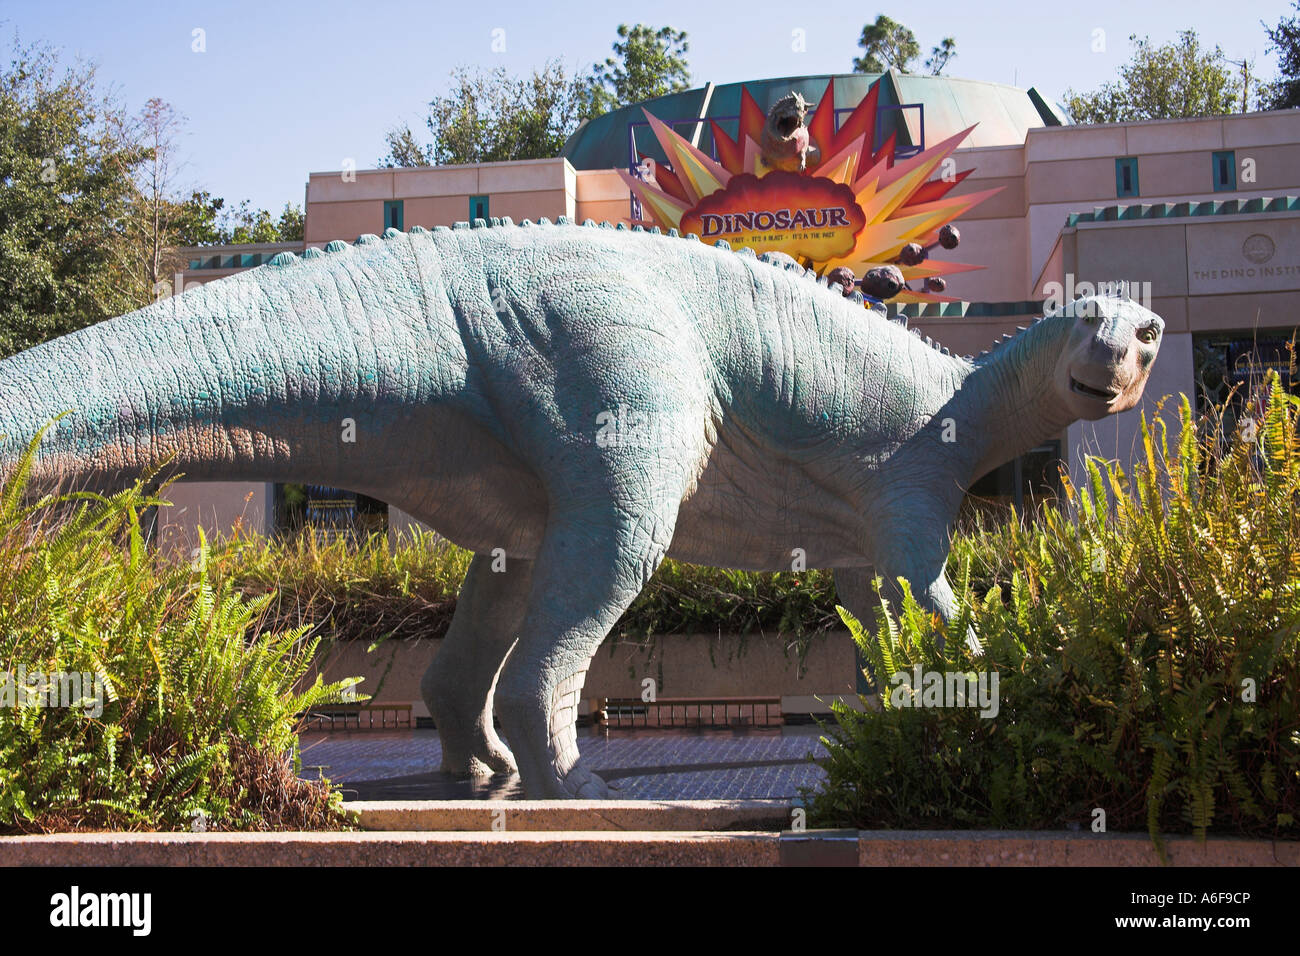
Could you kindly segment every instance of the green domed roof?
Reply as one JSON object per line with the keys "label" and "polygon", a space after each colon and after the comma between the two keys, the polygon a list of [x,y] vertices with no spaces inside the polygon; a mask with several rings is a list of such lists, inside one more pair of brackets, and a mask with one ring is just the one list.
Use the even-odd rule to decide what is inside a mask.
{"label": "green domed roof", "polygon": [[[641,111],[645,109],[690,140],[699,125],[699,148],[712,152],[712,138],[708,123],[698,124],[700,117],[720,119],[723,129],[734,137],[738,123],[720,118],[739,116],[742,88],[746,88],[765,112],[780,98],[795,91],[811,103],[818,104],[833,79],[836,111],[857,106],[873,82],[883,77],[879,102],[881,107],[920,104],[924,107],[924,136],[927,146],[978,123],[963,147],[1021,144],[1030,128],[1064,125],[1069,122],[1062,112],[1035,91],[989,82],[937,76],[901,74],[894,71],[884,74],[845,74],[765,79],[702,87],[653,99],[608,113],[584,123],[567,141],[561,153],[577,169],[627,168],[632,160],[632,137],[637,151],[662,159],[662,155]],[[881,109],[881,138],[896,131],[900,146],[921,145],[921,110]]]}

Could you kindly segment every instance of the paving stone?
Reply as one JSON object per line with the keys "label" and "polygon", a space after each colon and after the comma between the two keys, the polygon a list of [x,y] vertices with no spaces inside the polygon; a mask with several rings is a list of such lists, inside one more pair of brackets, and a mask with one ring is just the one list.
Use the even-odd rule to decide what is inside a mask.
{"label": "paving stone", "polygon": [[[600,730],[580,728],[579,743],[583,763],[616,788],[619,798],[645,800],[705,799],[787,799],[799,796],[799,788],[817,786],[825,774],[814,761],[826,754],[815,726],[728,730]],[[519,799],[523,797],[517,776],[472,780],[439,773],[441,747],[435,730],[308,732],[300,740],[304,778],[314,779],[323,773],[351,799]]]}

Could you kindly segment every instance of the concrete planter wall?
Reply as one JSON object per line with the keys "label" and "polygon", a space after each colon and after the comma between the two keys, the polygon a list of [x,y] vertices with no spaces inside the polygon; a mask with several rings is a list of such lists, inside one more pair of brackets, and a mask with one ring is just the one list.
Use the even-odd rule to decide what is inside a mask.
{"label": "concrete planter wall", "polygon": [[[786,713],[826,713],[830,698],[838,696],[856,702],[855,653],[847,630],[814,637],[802,671],[789,637],[779,634],[690,634],[661,636],[654,645],[644,646],[616,637],[610,637],[594,658],[582,694],[585,703],[598,698],[641,698],[644,678],[654,679],[657,698],[781,697]],[[374,695],[374,703],[411,704],[414,717],[429,716],[419,694],[419,681],[438,650],[442,640],[392,640],[368,653],[366,641],[323,642],[317,666],[305,676],[309,682],[319,670],[328,682],[356,675],[366,678],[357,691]]]}

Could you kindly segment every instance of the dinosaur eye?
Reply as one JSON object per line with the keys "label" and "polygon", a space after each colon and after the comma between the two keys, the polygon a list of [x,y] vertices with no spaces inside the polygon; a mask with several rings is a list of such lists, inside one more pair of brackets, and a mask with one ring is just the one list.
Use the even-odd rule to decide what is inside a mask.
{"label": "dinosaur eye", "polygon": [[1136,337],[1142,342],[1148,344],[1156,340],[1158,333],[1154,326],[1148,326],[1137,330]]}

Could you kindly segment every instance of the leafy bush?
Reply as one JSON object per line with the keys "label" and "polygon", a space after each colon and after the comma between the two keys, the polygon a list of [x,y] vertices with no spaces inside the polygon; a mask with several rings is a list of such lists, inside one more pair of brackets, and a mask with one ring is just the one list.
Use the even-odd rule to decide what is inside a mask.
{"label": "leafy bush", "polygon": [[[338,828],[345,822],[327,783],[297,779],[297,715],[318,704],[339,698],[350,681],[292,689],[311,661],[316,642],[303,640],[305,628],[267,633],[258,627],[271,597],[244,598],[229,581],[213,581],[204,544],[194,565],[156,563],[142,540],[139,513],[158,501],[143,492],[141,483],[111,497],[88,493],[52,495],[24,505],[37,437],[0,492],[0,682],[0,751],[0,830],[25,832],[79,829],[189,829],[200,822],[205,829]],[[44,675],[86,675],[75,701],[73,683],[40,699]],[[32,685],[24,690],[18,679],[21,672]]]}
{"label": "leafy bush", "polygon": [[[343,537],[321,544],[309,530],[288,538],[276,538],[241,532],[214,547],[211,562],[214,576],[230,580],[248,594],[274,595],[269,611],[277,628],[292,628],[313,622],[328,641],[442,638],[446,632],[456,607],[456,596],[473,554],[429,532],[401,537],[393,548],[382,533],[351,541]],[[834,580],[829,572],[757,573],[702,567],[667,559],[614,629],[615,634],[649,643],[662,634],[701,632],[746,634],[780,632],[802,659],[813,637],[842,628],[835,611]]]}
{"label": "leafy bush", "polygon": [[[928,828],[965,827],[1021,828],[1090,827],[1095,807],[1105,811],[1108,830],[1147,829],[1158,845],[1162,831],[1300,837],[1300,460],[1296,404],[1273,372],[1255,407],[1265,407],[1261,422],[1232,437],[1213,427],[1200,436],[1184,396],[1181,437],[1171,457],[1162,420],[1142,427],[1144,458],[1131,482],[1113,462],[1087,461],[1088,486],[1076,489],[1066,481],[1066,506],[1044,508],[1039,522],[982,529],[955,542],[953,556],[959,612],[951,627],[919,608],[908,591],[897,612],[882,601],[870,633],[840,609],[882,690],[879,704],[865,712],[837,706],[823,790],[810,796],[810,817],[825,826]],[[987,719],[974,708],[899,706],[909,701],[900,674],[919,664],[924,671],[997,674],[1000,707]],[[973,651],[963,638],[973,624],[982,650]],[[984,578],[982,598],[970,585]]]}
{"label": "leafy bush", "polygon": [[[741,635],[779,633],[802,662],[813,638],[840,629],[842,625],[836,614],[834,581],[831,572],[812,570],[795,573],[759,573],[698,566],[666,559],[638,598],[632,603],[613,631],[630,638],[648,640],[663,634],[690,633],[732,633]],[[742,638],[736,652],[743,653],[746,643]]]}
{"label": "leafy bush", "polygon": [[450,623],[459,589],[473,554],[427,532],[402,537],[392,549],[384,533],[371,534],[358,541],[340,537],[323,543],[309,530],[283,539],[240,532],[212,548],[213,575],[232,582],[247,594],[270,597],[269,612],[277,628],[289,629],[308,624],[317,626],[332,639],[377,641],[390,637],[413,638],[443,637]]}

